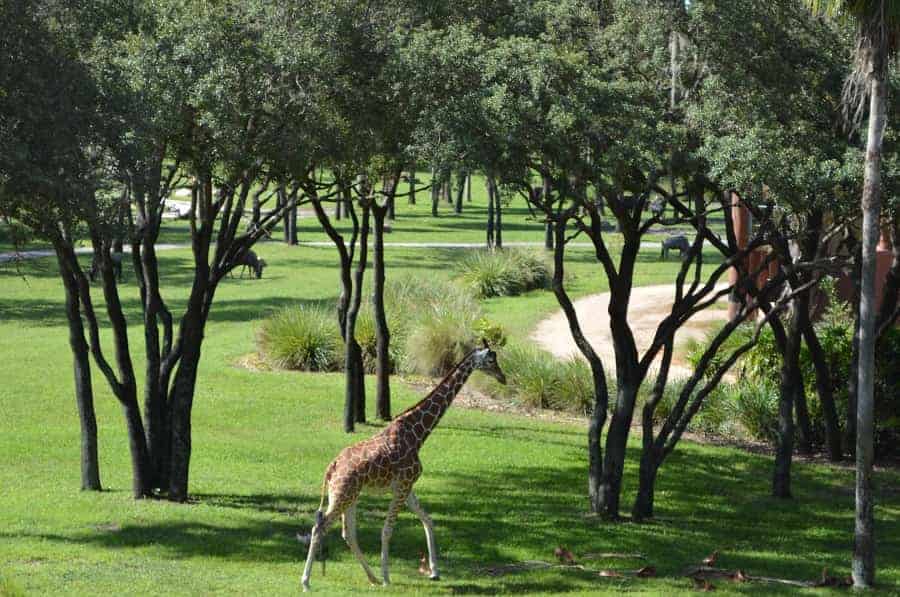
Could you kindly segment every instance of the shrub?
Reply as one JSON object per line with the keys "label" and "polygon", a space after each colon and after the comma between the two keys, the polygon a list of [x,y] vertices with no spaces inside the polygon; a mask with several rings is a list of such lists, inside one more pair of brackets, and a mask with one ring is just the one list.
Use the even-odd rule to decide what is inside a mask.
{"label": "shrub", "polygon": [[733,394],[735,399],[734,410],[736,418],[741,425],[752,438],[772,443],[776,442],[778,429],[778,412],[779,390],[777,386],[770,382],[760,380],[753,383],[743,383],[736,385]]}
{"label": "shrub", "polygon": [[388,314],[392,335],[392,345],[398,349],[397,357],[398,369],[406,372],[440,376],[445,374],[475,346],[478,340],[478,326],[492,328],[496,334],[499,327],[483,320],[480,306],[469,292],[450,282],[432,279],[415,279],[409,276],[404,276],[388,282],[385,291],[385,303],[391,307]]}
{"label": "shrub", "polygon": [[546,352],[530,345],[514,345],[507,348],[499,357],[500,365],[507,377],[507,386],[502,386],[490,378],[478,378],[475,382],[493,396],[514,397],[526,405],[535,408],[546,408],[587,414],[593,405],[593,381],[589,365],[580,359],[574,357],[566,360],[561,360]]}
{"label": "shrub", "polygon": [[538,254],[513,250],[504,250],[500,251],[483,251],[473,252],[463,260],[461,267],[460,282],[476,296],[480,298],[517,295],[532,289],[548,287],[551,279],[550,269],[545,259]]}
{"label": "shrub", "polygon": [[277,368],[310,371],[333,371],[338,369],[341,361],[341,343],[334,317],[321,308],[304,306],[284,308],[264,320],[258,329],[256,338],[259,351],[264,360],[270,365]]}
{"label": "shrub", "polygon": [[472,314],[462,313],[442,307],[436,307],[418,316],[410,333],[406,337],[405,348],[404,369],[411,372],[437,376],[443,376],[470,351],[476,346],[476,340],[472,324],[474,323]]}

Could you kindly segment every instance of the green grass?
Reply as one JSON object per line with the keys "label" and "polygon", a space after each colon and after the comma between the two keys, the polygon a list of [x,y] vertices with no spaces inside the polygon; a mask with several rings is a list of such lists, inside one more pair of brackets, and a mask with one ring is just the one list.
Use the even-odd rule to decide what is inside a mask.
{"label": "green grass", "polygon": [[[189,505],[131,500],[127,447],[121,411],[96,374],[103,494],[78,492],[78,434],[61,292],[52,258],[23,264],[25,276],[0,266],[0,504],[0,594],[20,589],[27,594],[115,594],[165,591],[174,594],[296,594],[304,554],[293,534],[310,526],[325,466],[344,445],[378,431],[367,424],[352,438],[341,432],[342,382],[341,375],[249,371],[232,366],[237,358],[254,350],[253,335],[260,318],[273,309],[294,304],[330,305],[338,285],[335,250],[266,243],[257,251],[271,264],[262,280],[228,279],[220,287],[207,331],[195,403],[191,490],[197,501]],[[721,565],[769,576],[814,579],[825,565],[834,573],[848,574],[852,539],[852,472],[803,462],[795,467],[795,499],[786,503],[768,497],[772,459],[732,449],[683,443],[661,471],[657,496],[658,522],[649,525],[609,524],[586,516],[584,425],[453,408],[421,452],[425,470],[416,490],[435,521],[444,579],[436,584],[416,574],[419,552],[426,548],[421,527],[410,513],[401,514],[392,545],[392,589],[369,589],[362,571],[334,529],[329,537],[331,557],[325,577],[317,564],[311,584],[321,594],[414,592],[444,594],[636,592],[661,594],[690,591],[691,583],[678,574],[716,548],[722,552]],[[493,578],[478,570],[489,565],[527,559],[549,560],[558,544],[575,552],[641,552],[647,561],[590,561],[588,567],[630,569],[652,563],[661,579],[605,579],[575,571],[538,571]],[[878,471],[878,580],[886,593],[900,590],[900,497],[897,471]],[[536,290],[521,297],[486,300],[487,312],[517,338],[525,338],[535,322],[557,306],[551,293]],[[461,252],[450,250],[389,249],[389,273],[450,278]],[[190,252],[181,250],[160,253],[167,297],[176,310],[184,305],[191,273]],[[364,552],[375,565],[386,498],[369,497],[361,505],[359,536]],[[587,251],[571,253],[572,293],[577,296],[604,289],[605,283]],[[663,283],[673,278],[676,264],[658,264],[652,249],[642,254],[639,283]],[[718,583],[719,593],[794,594],[787,588]],[[632,444],[626,476],[625,509],[634,495],[638,444]],[[132,322],[139,316],[132,275],[126,266],[125,305]],[[405,407],[418,397],[395,382],[395,411]],[[134,354],[142,353],[140,328],[131,328]]]}

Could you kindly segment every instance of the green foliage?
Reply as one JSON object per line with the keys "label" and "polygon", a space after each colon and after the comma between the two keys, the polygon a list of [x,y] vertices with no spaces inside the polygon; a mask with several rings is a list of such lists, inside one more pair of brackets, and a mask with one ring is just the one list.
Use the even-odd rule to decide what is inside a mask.
{"label": "green foliage", "polygon": [[750,437],[774,444],[777,438],[779,389],[776,384],[762,380],[756,380],[751,382],[738,383],[732,395],[735,401],[733,405],[735,417]]}
{"label": "green foliage", "polygon": [[[734,416],[749,436],[762,441],[774,441],[778,408],[778,383],[781,360],[771,328],[765,327],[761,333],[757,344],[741,357],[732,369],[740,378],[734,385],[724,384],[708,397],[696,418]],[[852,353],[853,319],[848,306],[839,300],[826,284],[825,291],[829,298],[829,306],[815,326],[831,375],[831,389],[835,399],[840,427],[846,426],[848,381]],[[896,453],[900,433],[900,330],[888,330],[879,343],[876,361],[876,449],[879,454]],[[804,343],[800,355],[800,365],[815,440],[824,441],[825,418],[817,393],[815,371],[808,347]],[[749,340],[752,330],[749,325],[735,331],[713,360],[715,366],[737,347]],[[706,341],[691,341],[685,357],[694,367],[718,329],[709,331]],[[661,421],[669,411],[670,403],[667,387],[667,397],[657,409],[656,418]],[[669,384],[674,395],[681,388],[676,384]],[[725,401],[717,400],[721,394]],[[741,433],[733,429],[731,433]]]}
{"label": "green foliage", "polygon": [[460,282],[477,297],[481,298],[501,296],[514,296],[533,289],[548,287],[551,279],[550,268],[545,258],[537,253],[515,250],[503,250],[501,251],[480,251],[472,253],[464,259],[461,268]]}
{"label": "green foliage", "polygon": [[492,379],[482,378],[477,381],[488,393],[496,396],[511,397],[525,405],[534,408],[543,408],[585,414],[590,412],[593,402],[593,381],[590,369],[586,362],[575,357],[563,360],[529,344],[517,344],[507,347],[499,356],[501,365],[507,377],[507,386],[502,386]]}
{"label": "green foliage", "polygon": [[483,317],[475,322],[473,329],[480,340],[484,340],[492,348],[497,348],[505,346],[507,342],[507,337],[504,329],[501,325]]}
{"label": "green foliage", "polygon": [[285,308],[264,319],[257,332],[256,339],[259,352],[265,361],[273,367],[284,369],[310,371],[333,371],[338,369],[341,361],[340,354],[340,338],[337,332],[333,315],[320,308],[304,306]]}

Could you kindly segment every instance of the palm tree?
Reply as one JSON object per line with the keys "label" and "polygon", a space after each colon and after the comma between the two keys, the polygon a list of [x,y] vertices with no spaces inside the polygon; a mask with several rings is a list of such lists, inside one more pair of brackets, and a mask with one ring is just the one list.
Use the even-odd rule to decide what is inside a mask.
{"label": "palm tree", "polygon": [[880,232],[881,190],[880,170],[883,138],[886,125],[888,70],[890,59],[897,53],[900,30],[900,0],[806,0],[813,12],[843,18],[853,18],[857,23],[857,33],[854,71],[847,80],[844,91],[845,116],[856,125],[862,120],[866,97],[869,102],[868,130],[863,191],[861,204],[863,213],[861,287],[859,321],[859,347],[856,451],[857,469],[855,542],[852,566],[854,586],[860,588],[872,587],[874,580],[874,519],[872,485],[874,410],[874,365],[876,333],[875,279],[876,247]]}

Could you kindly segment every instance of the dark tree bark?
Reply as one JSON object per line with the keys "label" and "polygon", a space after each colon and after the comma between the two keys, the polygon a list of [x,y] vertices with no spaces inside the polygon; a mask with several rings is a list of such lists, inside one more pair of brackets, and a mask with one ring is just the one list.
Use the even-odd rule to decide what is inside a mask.
{"label": "dark tree bark", "polygon": [[441,182],[437,172],[432,167],[431,188],[431,196],[432,208],[431,212],[433,217],[438,217],[438,206],[440,198]]}
{"label": "dark tree bark", "polygon": [[468,173],[466,177],[465,185],[466,189],[466,200],[469,204],[472,200],[471,188],[472,184],[472,174]]}
{"label": "dark tree bark", "polygon": [[290,245],[298,245],[298,239],[297,225],[298,217],[298,207],[295,205],[288,210],[286,221],[286,228],[290,230],[287,242]]}
{"label": "dark tree bark", "polygon": [[408,193],[408,205],[416,205],[416,173],[415,168],[411,168],[408,173],[409,190]]}
{"label": "dark tree bark", "polygon": [[[839,425],[832,388],[830,368],[826,356],[810,318],[810,304],[811,294],[808,292],[798,297],[799,313],[799,324],[803,338],[810,352],[810,357],[814,367],[816,390],[824,413],[826,449],[832,462],[841,459],[841,442]],[[805,230],[800,243],[800,261],[808,262],[814,259],[818,253],[821,240],[822,214],[821,210],[813,209],[808,216]],[[804,395],[803,407],[799,402],[797,412],[802,431],[801,439],[809,445],[812,441],[808,412],[806,412]],[[811,275],[807,272],[800,272],[800,280],[805,283],[811,281]],[[803,431],[805,425],[807,430]]]}
{"label": "dark tree bark", "polygon": [[73,364],[76,405],[79,413],[80,435],[81,490],[102,491],[100,476],[98,453],[97,426],[93,397],[89,350],[84,331],[79,304],[78,285],[62,256],[61,247],[56,247],[57,254],[66,300],[66,311],[69,330],[69,342],[73,357]]}
{"label": "dark tree bark", "polygon": [[803,324],[803,337],[810,352],[810,357],[814,367],[816,388],[817,394],[822,405],[825,424],[825,445],[829,460],[836,462],[842,459],[841,435],[839,422],[832,387],[832,379],[831,372],[827,357],[823,349],[813,326],[807,316]]}
{"label": "dark tree bark", "polygon": [[453,203],[452,181],[452,177],[449,171],[445,176],[443,180],[442,187],[442,192],[444,200],[447,204],[452,205]]}
{"label": "dark tree bark", "polygon": [[[782,356],[783,360],[780,375],[780,388],[778,422],[778,438],[775,459],[775,467],[773,477],[773,496],[781,498],[791,498],[791,477],[790,473],[794,441],[794,421],[793,414],[796,389],[800,383],[799,355],[800,349],[800,336],[793,331],[794,323],[785,339],[784,351]],[[799,318],[795,310],[792,320]]]}
{"label": "dark tree bark", "polygon": [[353,432],[355,428],[354,422],[365,422],[365,391],[361,348],[355,337],[355,327],[361,305],[362,287],[367,262],[368,238],[371,211],[367,201],[364,201],[361,206],[362,213],[359,255],[353,281],[353,287],[346,322],[345,342],[347,346],[345,365],[346,381],[344,427],[346,432]]}
{"label": "dark tree bark", "polygon": [[494,224],[494,202],[495,186],[490,175],[486,176],[486,187],[488,200],[487,213],[486,236],[486,247],[489,249],[493,249],[495,245]]}
{"label": "dark tree bark", "polygon": [[[808,455],[812,454],[814,441],[812,428],[805,391],[805,385],[800,365],[798,348],[796,364],[797,372],[793,377],[795,386],[793,386],[796,417],[799,434],[798,450],[801,454]],[[793,317],[789,327],[789,333],[793,340],[799,347],[802,343],[804,313],[809,313],[809,294],[805,293],[796,299],[795,308],[797,312],[795,322]]]}
{"label": "dark tree bark", "polygon": [[372,301],[376,336],[376,417],[387,422],[391,419],[391,404],[390,381],[391,366],[389,350],[390,344],[390,334],[384,302],[385,274],[384,243],[384,217],[394,203],[402,171],[396,170],[383,186],[387,204],[382,208],[376,201],[372,207],[375,223],[374,230],[373,263],[374,268]]}
{"label": "dark tree bark", "polygon": [[458,174],[458,186],[456,192],[455,204],[454,209],[455,213],[460,214],[463,212],[463,198],[466,185],[467,173],[461,170]]}
{"label": "dark tree bark", "polygon": [[493,196],[495,204],[494,213],[494,218],[495,222],[494,227],[494,247],[501,250],[503,245],[502,240],[502,213],[501,196],[499,191],[496,187]]}
{"label": "dark tree bark", "polygon": [[554,252],[554,266],[552,286],[556,298],[566,317],[571,333],[576,345],[589,364],[592,374],[594,401],[589,421],[588,434],[588,487],[590,510],[594,513],[601,513],[604,509],[604,494],[602,490],[603,457],[601,439],[601,434],[607,418],[609,395],[604,368],[601,360],[583,333],[573,304],[564,286],[565,242],[566,221],[560,218],[555,225],[555,234],[557,239]]}
{"label": "dark tree bark", "polygon": [[[340,284],[341,288],[337,306],[337,316],[340,333],[344,343],[345,353],[344,357],[345,371],[345,394],[344,417],[345,431],[354,432],[358,401],[364,403],[364,397],[358,398],[359,393],[364,391],[364,374],[361,350],[354,338],[348,336],[348,330],[351,322],[349,317],[354,298],[362,289],[357,290],[354,284],[353,267],[354,255],[361,229],[365,233],[361,248],[361,260],[364,256],[362,246],[367,245],[367,230],[361,227],[354,207],[351,202],[345,203],[347,214],[352,223],[351,237],[348,244],[336,230],[329,219],[313,186],[307,189],[307,193],[311,198],[311,203],[320,223],[338,251],[340,268]],[[338,189],[339,197],[344,197],[344,189]],[[355,331],[355,317],[352,326]]]}

